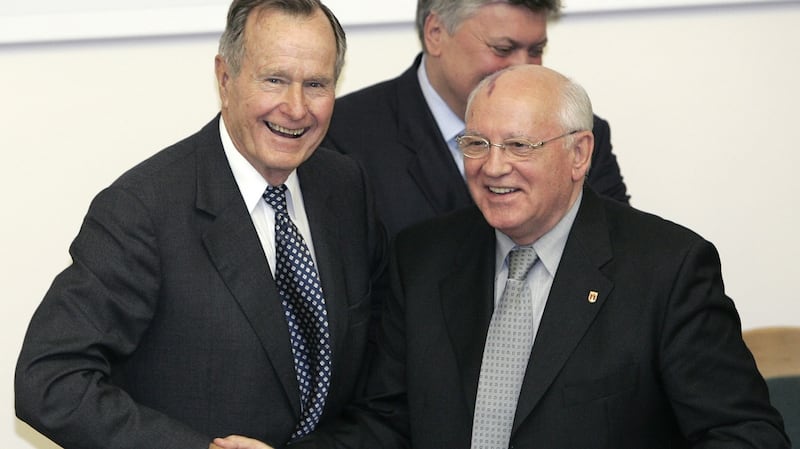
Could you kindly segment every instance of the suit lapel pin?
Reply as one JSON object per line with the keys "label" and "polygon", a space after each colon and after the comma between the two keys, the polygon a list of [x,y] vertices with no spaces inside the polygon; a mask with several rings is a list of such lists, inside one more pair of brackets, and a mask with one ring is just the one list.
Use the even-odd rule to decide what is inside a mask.
{"label": "suit lapel pin", "polygon": [[588,302],[593,304],[597,301],[598,297],[598,292],[594,291],[590,291],[588,295]]}

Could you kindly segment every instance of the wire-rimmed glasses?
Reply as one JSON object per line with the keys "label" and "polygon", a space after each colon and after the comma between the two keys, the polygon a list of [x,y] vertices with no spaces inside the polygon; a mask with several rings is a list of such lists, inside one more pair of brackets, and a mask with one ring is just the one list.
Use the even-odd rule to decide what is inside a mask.
{"label": "wire-rimmed glasses", "polygon": [[484,137],[479,135],[466,134],[455,137],[459,149],[464,156],[469,158],[476,159],[482,158],[489,154],[491,147],[497,147],[502,150],[506,150],[517,159],[527,159],[531,157],[541,148],[548,143],[563,138],[581,131],[582,130],[574,130],[552,138],[535,142],[521,137],[505,139],[500,143],[493,143]]}

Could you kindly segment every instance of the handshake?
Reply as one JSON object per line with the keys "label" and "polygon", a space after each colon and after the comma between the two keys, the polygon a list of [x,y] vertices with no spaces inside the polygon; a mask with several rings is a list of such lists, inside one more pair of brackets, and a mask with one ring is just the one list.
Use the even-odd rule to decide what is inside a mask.
{"label": "handshake", "polygon": [[210,444],[209,449],[273,449],[272,447],[258,440],[236,435],[232,435],[224,438],[217,438]]}

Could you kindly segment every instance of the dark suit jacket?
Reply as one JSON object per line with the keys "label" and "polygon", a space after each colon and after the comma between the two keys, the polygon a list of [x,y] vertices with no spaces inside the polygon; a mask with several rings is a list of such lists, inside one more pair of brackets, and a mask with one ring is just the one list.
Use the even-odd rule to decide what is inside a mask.
{"label": "dark suit jacket", "polygon": [[[397,78],[374,85],[337,99],[325,145],[355,158],[363,164],[374,187],[378,214],[391,236],[409,225],[458,209],[472,203],[469,192],[423,96],[416,73],[422,58],[420,54],[411,67]],[[588,182],[600,193],[627,203],[629,198],[610,141],[610,130],[607,122],[594,116],[595,147]]]}
{"label": "dark suit jacket", "polygon": [[[767,388],[742,340],[739,317],[730,298],[724,292],[718,255],[713,245],[687,229],[600,196],[586,189],[552,286],[521,389],[510,447],[571,449],[744,448],[789,448],[779,415],[769,404]],[[353,412],[348,425],[333,426],[298,447],[394,448],[411,446],[415,449],[468,449],[483,348],[493,308],[495,265],[495,234],[475,206],[434,221],[413,227],[397,235],[390,267],[394,297],[386,303],[380,350],[370,376],[367,402]],[[591,291],[598,292],[596,303],[587,300]]]}
{"label": "dark suit jacket", "polygon": [[[284,312],[263,249],[223,152],[216,118],[198,133],[170,147],[129,171],[96,197],[71,248],[73,264],[58,276],[32,319],[19,359],[16,376],[16,409],[19,417],[66,448],[207,448],[212,438],[234,433],[254,436],[276,445],[286,442],[301,414],[298,389]],[[323,422],[336,414],[350,399],[361,368],[370,311],[371,280],[380,270],[385,236],[376,225],[363,171],[351,159],[321,147],[298,170],[329,314],[333,348],[333,374]]]}

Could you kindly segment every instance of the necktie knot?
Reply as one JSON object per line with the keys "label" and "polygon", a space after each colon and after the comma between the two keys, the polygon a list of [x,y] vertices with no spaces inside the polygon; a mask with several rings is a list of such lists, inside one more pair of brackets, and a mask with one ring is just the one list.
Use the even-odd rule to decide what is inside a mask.
{"label": "necktie knot", "polygon": [[524,280],[537,259],[536,253],[533,247],[527,246],[529,247],[516,247],[510,251],[508,258],[509,270],[508,279],[511,279],[519,281]]}
{"label": "necktie knot", "polygon": [[268,186],[262,196],[269,205],[274,209],[276,213],[286,214],[287,210],[286,196],[285,193],[287,189],[285,183],[277,186]]}

